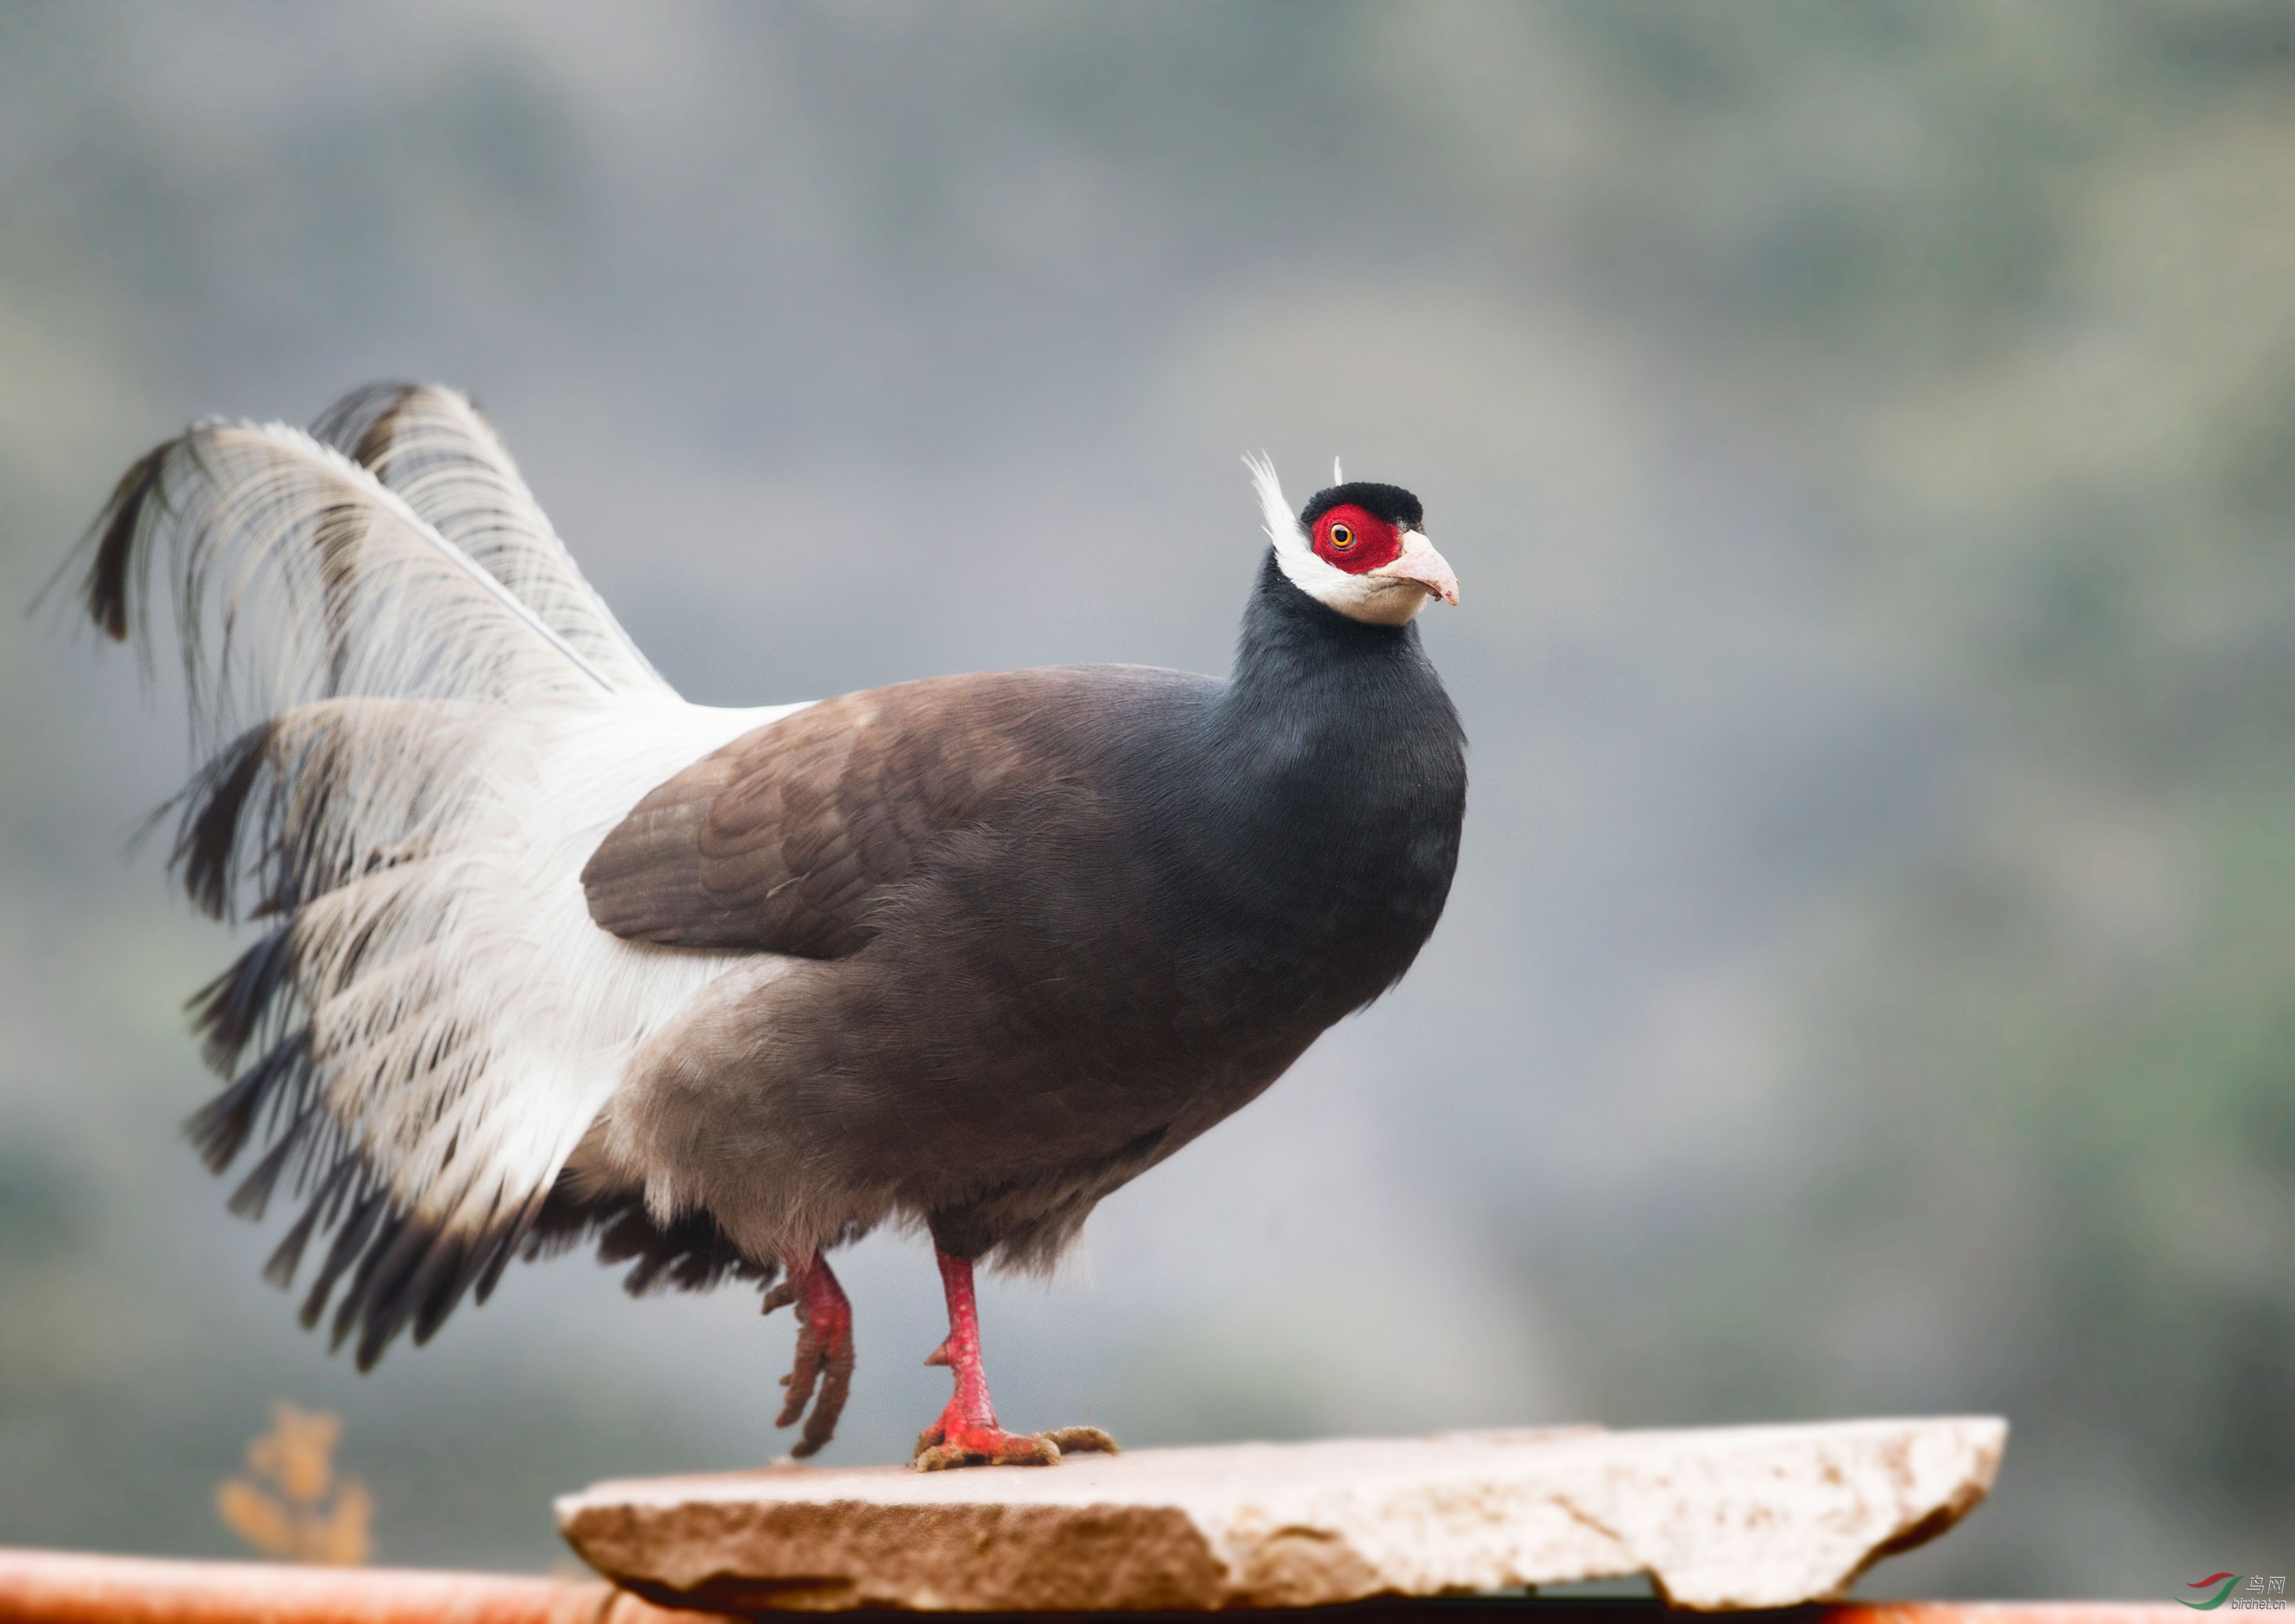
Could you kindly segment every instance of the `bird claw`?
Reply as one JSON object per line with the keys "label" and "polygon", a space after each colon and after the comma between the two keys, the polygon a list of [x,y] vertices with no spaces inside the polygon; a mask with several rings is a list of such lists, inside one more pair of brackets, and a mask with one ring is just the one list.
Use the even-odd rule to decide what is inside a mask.
{"label": "bird claw", "polygon": [[986,1465],[1049,1465],[1058,1464],[1065,1454],[1087,1452],[1120,1453],[1120,1448],[1109,1434],[1097,1427],[1074,1426],[1033,1434],[1013,1434],[995,1426],[960,1425],[952,1429],[945,1416],[919,1437],[912,1465],[922,1472]]}
{"label": "bird claw", "polygon": [[[824,1335],[809,1325],[800,1330],[792,1371],[780,1381],[788,1390],[775,1425],[785,1428],[804,1420],[802,1434],[789,1453],[801,1459],[816,1453],[831,1440],[848,1397],[855,1359],[848,1318],[843,1318]],[[817,1384],[818,1402],[813,1402]]]}
{"label": "bird claw", "polygon": [[792,1370],[779,1381],[788,1391],[775,1425],[785,1428],[804,1420],[801,1436],[791,1447],[790,1456],[801,1459],[815,1454],[830,1440],[847,1400],[855,1361],[851,1307],[824,1265],[817,1260],[806,1274],[804,1287],[787,1278],[774,1285],[764,1297],[762,1311],[768,1314],[783,1306],[794,1306],[799,1326]]}
{"label": "bird claw", "polygon": [[984,1465],[1051,1465],[1060,1461],[1062,1450],[1049,1436],[1009,1433],[996,1428],[971,1428],[948,1440],[938,1426],[920,1437],[913,1465],[922,1472]]}
{"label": "bird claw", "polygon": [[1064,1455],[1090,1452],[1118,1456],[1122,1451],[1116,1440],[1103,1429],[1085,1424],[1055,1429],[1037,1435],[1056,1445]]}

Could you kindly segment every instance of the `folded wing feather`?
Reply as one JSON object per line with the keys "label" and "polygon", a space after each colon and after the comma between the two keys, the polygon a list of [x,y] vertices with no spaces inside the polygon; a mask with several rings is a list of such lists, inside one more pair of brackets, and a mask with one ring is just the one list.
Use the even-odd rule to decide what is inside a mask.
{"label": "folded wing feather", "polygon": [[1076,771],[1086,755],[1107,743],[1095,725],[1109,690],[1186,681],[1146,668],[1076,666],[941,677],[848,694],[735,739],[651,790],[601,844],[581,874],[592,920],[617,935],[662,944],[835,959],[854,952],[871,938],[875,907],[959,829],[990,823],[1016,801]]}

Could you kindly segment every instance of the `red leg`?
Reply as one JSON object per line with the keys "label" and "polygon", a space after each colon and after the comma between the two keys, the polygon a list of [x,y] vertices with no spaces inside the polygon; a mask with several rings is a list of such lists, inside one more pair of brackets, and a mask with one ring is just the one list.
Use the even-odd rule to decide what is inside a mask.
{"label": "red leg", "polygon": [[824,1259],[816,1252],[803,1268],[794,1268],[764,1296],[763,1312],[769,1314],[780,1307],[794,1302],[799,1331],[792,1372],[780,1380],[788,1390],[776,1425],[787,1428],[804,1416],[818,1382],[821,1394],[791,1454],[799,1459],[813,1455],[830,1440],[848,1397],[854,1360],[852,1307]]}
{"label": "red leg", "polygon": [[956,1391],[938,1421],[919,1437],[914,1463],[922,1470],[985,1465],[1051,1465],[1060,1460],[1063,1450],[1118,1452],[1115,1440],[1098,1428],[1074,1427],[1033,1435],[1008,1433],[997,1424],[982,1365],[972,1261],[943,1252],[935,1252],[946,1293],[950,1325],[949,1337],[925,1362],[951,1368]]}

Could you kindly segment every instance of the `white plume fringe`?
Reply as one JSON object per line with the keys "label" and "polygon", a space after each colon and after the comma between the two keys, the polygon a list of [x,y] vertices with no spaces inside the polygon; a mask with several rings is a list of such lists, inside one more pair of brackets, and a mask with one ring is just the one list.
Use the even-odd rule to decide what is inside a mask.
{"label": "white plume fringe", "polygon": [[[90,608],[117,632],[136,624],[154,553],[164,550],[190,685],[194,744],[215,758],[188,790],[178,856],[194,894],[213,910],[284,916],[284,959],[251,951],[209,1000],[210,1052],[227,1070],[252,1046],[247,1077],[307,1043],[308,1080],[262,1105],[290,1159],[322,1228],[349,1209],[336,1252],[375,1227],[344,1183],[345,1154],[429,1237],[486,1238],[535,1208],[647,1035],[735,959],[614,938],[590,921],[579,873],[599,842],[649,789],[723,742],[800,706],[731,711],[687,705],[650,666],[579,573],[483,416],[451,390],[411,389],[371,418],[356,460],[281,424],[203,422],[143,462],[123,485],[91,573]],[[399,1318],[361,1345],[363,1364],[406,1317]],[[209,1147],[218,1163],[235,1152],[243,1126]]]}

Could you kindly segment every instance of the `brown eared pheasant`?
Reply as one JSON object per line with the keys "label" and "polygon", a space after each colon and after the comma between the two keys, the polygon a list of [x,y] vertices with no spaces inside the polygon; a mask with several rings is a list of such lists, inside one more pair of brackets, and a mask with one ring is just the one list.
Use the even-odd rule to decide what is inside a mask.
{"label": "brown eared pheasant", "polygon": [[301,1205],[265,1272],[283,1287],[311,1265],[301,1315],[370,1367],[402,1330],[427,1342],[467,1293],[483,1302],[510,1263],[590,1242],[634,1292],[749,1279],[800,1325],[780,1425],[803,1424],[799,1457],[829,1440],[850,1386],[853,1317],[825,1253],[887,1221],[930,1233],[947,1297],[952,1400],[918,1442],[918,1465],[1040,1464],[1114,1442],[1091,1427],[1016,1435],[998,1426],[982,1371],[973,1268],[1051,1266],[1101,1199],[1262,1093],[1325,1029],[1399,981],[1442,914],[1458,850],[1466,785],[1462,729],[1411,622],[1429,600],[1458,600],[1414,495],[1386,484],[1337,483],[1293,514],[1268,463],[1251,464],[1269,539],[1229,681],[1108,665],[951,676],[747,711],[689,705],[649,665],[576,567],[487,421],[455,391],[394,384],[353,394],[306,434],[283,426],[204,420],[134,465],[91,534],[85,606],[110,637],[143,636],[165,604],[186,657],[199,771],[179,798],[173,869],[202,910],[255,923],[260,938],[194,1000],[194,1024],[225,1087],[189,1124],[212,1169],[257,1155],[230,1204],[253,1218],[283,1188]]}

